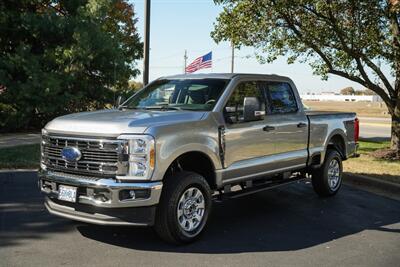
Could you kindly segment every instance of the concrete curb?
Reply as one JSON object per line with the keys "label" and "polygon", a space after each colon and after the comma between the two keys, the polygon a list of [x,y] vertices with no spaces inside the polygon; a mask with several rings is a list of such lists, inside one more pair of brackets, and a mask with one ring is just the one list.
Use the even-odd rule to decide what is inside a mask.
{"label": "concrete curb", "polygon": [[378,190],[386,195],[386,192],[388,197],[397,196],[396,198],[397,200],[400,195],[400,184],[398,184],[391,182],[385,181],[378,179],[359,174],[345,173],[343,175],[343,182],[346,184],[353,186],[359,187],[362,189],[366,189],[367,191],[371,191],[367,189],[373,189],[372,191]]}
{"label": "concrete curb", "polygon": [[0,169],[0,173],[8,173],[23,172],[36,172],[39,170],[37,169]]}

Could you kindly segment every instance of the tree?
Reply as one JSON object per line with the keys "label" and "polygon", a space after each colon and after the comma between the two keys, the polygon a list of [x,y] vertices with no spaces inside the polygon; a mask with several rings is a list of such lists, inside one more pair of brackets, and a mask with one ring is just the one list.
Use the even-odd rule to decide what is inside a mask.
{"label": "tree", "polygon": [[340,90],[340,94],[345,95],[354,95],[356,92],[353,87],[348,87],[344,88]]}
{"label": "tree", "polygon": [[125,0],[22,0],[16,1],[6,0],[0,2],[0,82],[6,89],[0,96],[0,132],[42,127],[44,123],[57,116],[68,113],[101,108],[112,102],[119,91],[128,86],[129,79],[139,73],[134,62],[142,57],[142,47],[136,27],[136,22],[133,6]]}
{"label": "tree", "polygon": [[[217,19],[214,30],[211,34],[216,42],[225,41],[231,41],[237,48],[243,45],[254,46],[257,50],[257,56],[260,62],[273,62],[278,56],[288,55],[288,63],[298,62],[308,62],[316,74],[321,75],[325,80],[330,75],[337,75],[358,83],[370,89],[380,96],[387,106],[392,118],[392,147],[400,158],[400,14],[400,0],[364,0],[360,1],[350,0],[344,1],[320,0],[216,0],[216,4],[222,4],[224,9]],[[385,75],[381,68],[381,64],[387,65],[391,70],[391,75]],[[390,82],[394,76],[394,84]]]}

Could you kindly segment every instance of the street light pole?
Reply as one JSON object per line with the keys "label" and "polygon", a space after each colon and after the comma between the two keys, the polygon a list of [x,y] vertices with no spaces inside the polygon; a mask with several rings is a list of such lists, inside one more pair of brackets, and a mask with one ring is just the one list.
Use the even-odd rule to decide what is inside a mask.
{"label": "street light pole", "polygon": [[144,42],[144,61],[143,80],[143,84],[144,86],[148,84],[149,80],[149,57],[150,37],[150,12],[151,0],[145,0],[145,28],[144,33],[145,31]]}

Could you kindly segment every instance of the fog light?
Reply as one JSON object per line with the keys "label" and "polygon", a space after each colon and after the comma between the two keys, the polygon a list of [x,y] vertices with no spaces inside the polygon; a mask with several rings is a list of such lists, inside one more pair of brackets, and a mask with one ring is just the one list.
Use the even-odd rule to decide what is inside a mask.
{"label": "fog light", "polygon": [[150,190],[148,189],[136,189],[132,190],[124,189],[126,190],[121,190],[119,193],[119,197],[121,201],[137,200],[142,199],[146,199],[150,197]]}

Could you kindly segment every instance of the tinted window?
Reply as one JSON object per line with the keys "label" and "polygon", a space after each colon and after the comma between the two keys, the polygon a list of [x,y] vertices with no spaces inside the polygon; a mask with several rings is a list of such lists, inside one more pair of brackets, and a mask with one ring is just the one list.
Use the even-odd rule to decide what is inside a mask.
{"label": "tinted window", "polygon": [[292,90],[289,84],[285,83],[275,83],[268,83],[268,91],[270,103],[271,113],[286,113],[295,112],[298,110],[296,100]]}
{"label": "tinted window", "polygon": [[262,92],[258,86],[257,82],[242,82],[235,88],[226,105],[225,110],[225,117],[228,123],[234,123],[243,121],[243,105],[245,97],[256,97],[259,99],[260,103],[264,103],[264,100]]}

